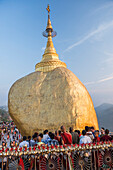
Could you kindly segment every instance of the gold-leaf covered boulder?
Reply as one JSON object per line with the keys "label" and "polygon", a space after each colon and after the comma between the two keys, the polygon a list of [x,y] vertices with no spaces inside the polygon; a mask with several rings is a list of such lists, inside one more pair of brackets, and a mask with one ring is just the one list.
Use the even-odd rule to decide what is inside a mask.
{"label": "gold-leaf covered boulder", "polygon": [[89,94],[84,86],[80,81],[71,71],[66,68],[61,67],[53,70],[54,71],[44,73],[42,72],[36,72],[32,73],[17,81],[14,84],[10,90],[9,95],[9,112],[14,121],[22,134],[26,135],[30,135],[37,131],[42,131],[45,129],[54,130],[59,129],[60,125],[65,125],[67,129],[71,126],[77,129],[84,129],[85,125],[91,126],[95,126],[96,129],[98,129],[98,124],[96,115],[91,98]]}

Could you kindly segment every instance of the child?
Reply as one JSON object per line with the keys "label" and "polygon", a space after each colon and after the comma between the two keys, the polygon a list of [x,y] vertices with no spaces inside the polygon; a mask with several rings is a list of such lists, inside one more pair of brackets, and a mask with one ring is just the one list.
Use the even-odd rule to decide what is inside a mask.
{"label": "child", "polygon": [[95,136],[95,138],[93,140],[94,143],[100,142],[99,133],[99,131],[97,129],[94,134]]}

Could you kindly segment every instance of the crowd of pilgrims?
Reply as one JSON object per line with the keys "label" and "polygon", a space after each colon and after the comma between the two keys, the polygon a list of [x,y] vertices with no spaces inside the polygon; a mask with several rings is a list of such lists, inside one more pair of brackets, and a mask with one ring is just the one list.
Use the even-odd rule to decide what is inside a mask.
{"label": "crowd of pilgrims", "polygon": [[71,126],[67,132],[65,126],[61,126],[60,129],[61,130],[56,130],[55,133],[51,132],[48,132],[48,130],[44,130],[44,132],[42,133],[35,132],[33,135],[34,136],[27,136],[29,137],[23,136],[22,138],[22,136],[17,128],[14,124],[13,122],[9,123],[7,122],[3,122],[0,127],[1,129],[0,136],[1,140],[0,141],[1,146],[5,147],[5,146],[9,148],[9,147],[13,147],[17,146],[21,147],[25,146],[29,147],[30,146],[43,145],[47,144],[48,145],[58,145],[69,144],[67,145],[74,144],[81,144],[92,143],[96,143],[101,141],[105,142],[106,141],[111,141],[112,139],[113,138],[109,135],[109,131],[107,128],[106,130],[102,127],[99,132],[99,130],[95,130],[94,127],[90,127],[86,126],[84,130],[83,129],[81,134],[79,130],[73,130],[73,128]]}

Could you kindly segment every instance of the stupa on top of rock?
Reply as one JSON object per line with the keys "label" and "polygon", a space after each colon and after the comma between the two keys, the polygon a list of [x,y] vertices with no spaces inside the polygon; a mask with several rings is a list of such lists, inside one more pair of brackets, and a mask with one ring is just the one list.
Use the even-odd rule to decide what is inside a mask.
{"label": "stupa on top of rock", "polygon": [[23,135],[32,135],[35,131],[41,132],[46,129],[53,131],[59,129],[61,125],[65,125],[67,130],[71,125],[75,129],[83,130],[86,126],[93,126],[98,130],[98,123],[92,100],[86,88],[76,76],[71,71],[66,68],[66,64],[64,62],[60,61],[55,49],[53,45],[52,39],[56,34],[51,25],[50,16],[50,10],[48,5],[47,9],[48,13],[48,20],[46,30],[43,35],[48,38],[47,45],[41,61],[40,63],[36,64],[35,68],[35,72],[32,73],[18,80],[14,83],[10,89],[8,97],[8,104],[9,112],[17,127]]}
{"label": "stupa on top of rock", "polygon": [[63,62],[59,60],[58,54],[57,54],[52,41],[52,37],[55,37],[56,36],[56,32],[53,29],[51,25],[50,17],[50,13],[49,4],[47,8],[46,8],[48,12],[48,18],[46,30],[43,32],[43,36],[47,37],[48,39],[45,51],[43,55],[42,60],[40,63],[36,64],[35,69],[37,71],[47,72],[52,70],[58,67],[65,67],[66,69],[66,64]]}

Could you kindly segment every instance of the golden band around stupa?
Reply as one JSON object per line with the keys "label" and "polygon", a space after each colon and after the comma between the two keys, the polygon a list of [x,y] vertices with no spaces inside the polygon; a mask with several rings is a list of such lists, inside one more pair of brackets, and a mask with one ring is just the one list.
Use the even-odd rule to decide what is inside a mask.
{"label": "golden band around stupa", "polygon": [[98,130],[98,123],[97,118],[93,104],[92,100],[87,90],[80,80],[76,76],[76,75],[66,68],[66,64],[64,62],[60,61],[55,49],[53,45],[52,38],[57,34],[53,30],[50,19],[50,10],[48,5],[47,12],[48,10],[48,20],[46,30],[43,35],[48,38],[47,45],[41,61],[35,67],[35,72],[32,73],[18,80],[14,83],[10,89],[8,99],[8,104],[9,112],[11,116],[18,128],[22,135],[32,135],[35,131],[41,132],[46,129],[53,131],[57,129],[62,125],[63,125],[67,128],[72,127],[75,129],[81,130],[85,128],[85,126],[93,126]]}

